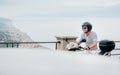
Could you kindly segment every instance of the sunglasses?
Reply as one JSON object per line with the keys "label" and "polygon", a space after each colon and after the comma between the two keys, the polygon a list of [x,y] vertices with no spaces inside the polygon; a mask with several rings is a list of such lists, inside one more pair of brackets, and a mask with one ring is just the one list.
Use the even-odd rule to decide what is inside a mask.
{"label": "sunglasses", "polygon": [[87,27],[83,27],[82,29],[87,29]]}

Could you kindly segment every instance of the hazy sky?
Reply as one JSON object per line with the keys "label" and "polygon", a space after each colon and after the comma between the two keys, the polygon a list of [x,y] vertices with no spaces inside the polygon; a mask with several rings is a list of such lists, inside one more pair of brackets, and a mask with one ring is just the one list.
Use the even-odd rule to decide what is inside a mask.
{"label": "hazy sky", "polygon": [[120,32],[119,26],[120,24],[120,0],[0,0],[0,17],[4,17],[13,20],[13,25],[17,27],[19,29],[27,33],[33,39],[36,41],[45,41],[56,40],[54,36],[63,36],[68,35],[77,36],[81,34],[82,33],[81,26],[83,22],[88,21],[92,23],[93,27],[93,29],[98,35],[99,40],[103,39],[120,40],[120,35],[117,33]]}
{"label": "hazy sky", "polygon": [[33,17],[120,17],[119,12],[120,14],[120,9],[119,11],[120,5],[120,0],[0,0],[0,11],[1,9],[0,16],[3,17],[14,18]]}

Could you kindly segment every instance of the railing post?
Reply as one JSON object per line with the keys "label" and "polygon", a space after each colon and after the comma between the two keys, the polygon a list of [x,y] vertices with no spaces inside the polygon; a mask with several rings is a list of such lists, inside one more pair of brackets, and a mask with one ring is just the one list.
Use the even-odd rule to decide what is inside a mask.
{"label": "railing post", "polygon": [[19,43],[17,43],[17,49],[19,47]]}
{"label": "railing post", "polygon": [[10,43],[12,44],[12,49],[14,47],[14,43]]}
{"label": "railing post", "polygon": [[8,43],[6,43],[7,49],[8,47]]}
{"label": "railing post", "polygon": [[57,42],[55,48],[57,51]]}

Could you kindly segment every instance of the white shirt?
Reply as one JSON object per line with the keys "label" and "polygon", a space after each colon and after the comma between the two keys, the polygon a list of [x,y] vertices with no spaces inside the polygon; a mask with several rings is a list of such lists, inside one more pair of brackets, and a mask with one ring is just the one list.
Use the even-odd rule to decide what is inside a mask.
{"label": "white shirt", "polygon": [[[87,35],[84,33],[82,33],[81,37],[79,37],[75,40],[80,43],[80,42],[82,39],[86,39],[86,42],[85,43],[87,47],[88,47],[95,42],[97,42],[97,36],[95,32],[91,31],[89,36],[85,36]],[[95,48],[91,48],[91,50],[96,50],[97,48],[97,46],[93,47]]]}

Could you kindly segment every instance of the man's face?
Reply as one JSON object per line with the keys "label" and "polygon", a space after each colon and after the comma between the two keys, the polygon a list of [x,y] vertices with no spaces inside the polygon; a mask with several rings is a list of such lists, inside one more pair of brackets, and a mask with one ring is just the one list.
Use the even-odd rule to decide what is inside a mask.
{"label": "man's face", "polygon": [[83,26],[82,29],[84,33],[87,33],[88,32],[88,28],[85,26]]}

